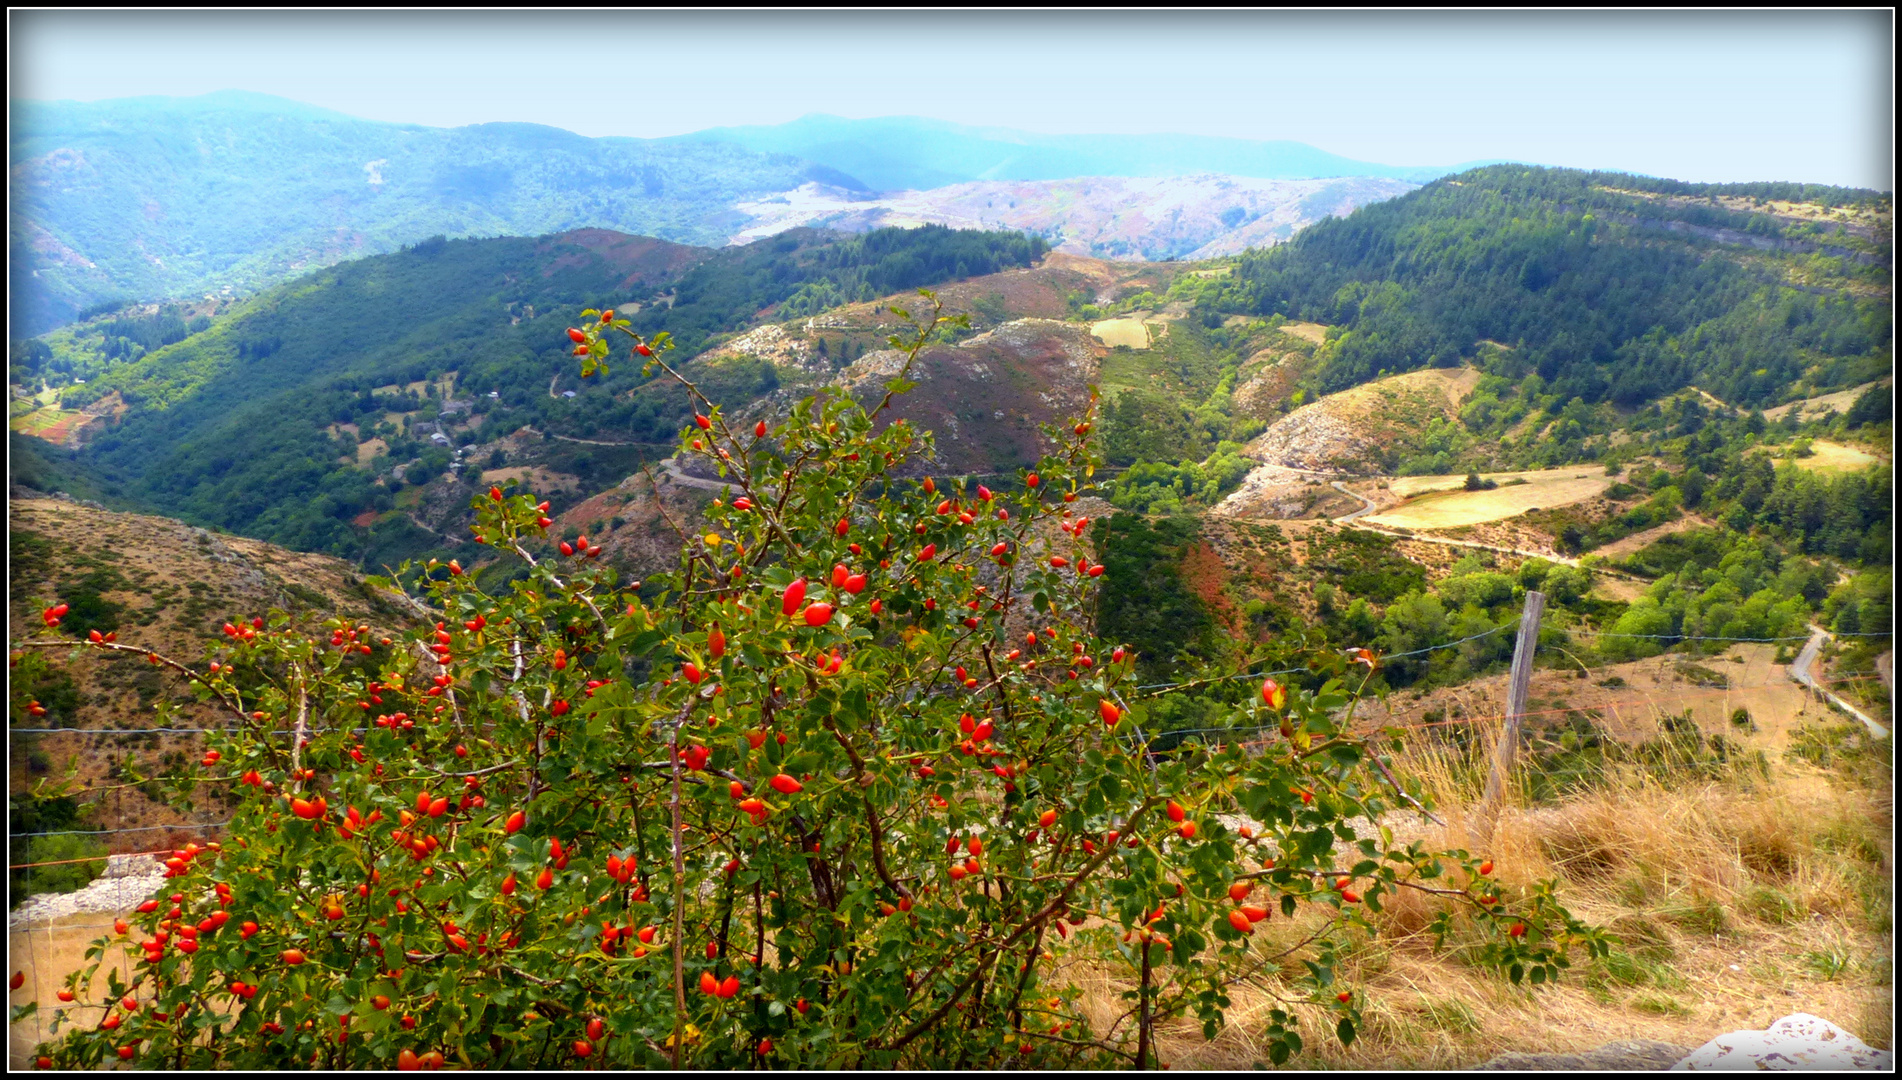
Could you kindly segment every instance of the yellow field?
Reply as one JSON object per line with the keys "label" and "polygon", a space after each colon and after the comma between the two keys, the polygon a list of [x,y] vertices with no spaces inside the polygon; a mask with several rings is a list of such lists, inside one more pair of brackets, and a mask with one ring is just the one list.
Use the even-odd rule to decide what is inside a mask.
{"label": "yellow field", "polygon": [[1147,349],[1151,346],[1149,332],[1144,322],[1137,318],[1119,318],[1092,323],[1091,334],[1110,347],[1125,346],[1134,349]]}
{"label": "yellow field", "polygon": [[1280,327],[1281,332],[1310,342],[1317,345],[1323,342],[1328,327],[1321,324],[1297,322],[1289,322]]}
{"label": "yellow field", "polygon": [[387,444],[382,438],[372,438],[358,443],[356,455],[356,463],[360,466],[369,464],[377,455],[387,452]]}
{"label": "yellow field", "polygon": [[1863,451],[1839,444],[1823,441],[1817,441],[1812,444],[1813,455],[1804,458],[1784,459],[1804,469],[1819,472],[1853,472],[1882,462],[1881,458]]}
{"label": "yellow field", "polygon": [[1501,481],[1523,477],[1527,482],[1485,491],[1463,491],[1464,477],[1412,477],[1393,480],[1390,490],[1397,494],[1413,496],[1399,506],[1361,520],[1373,525],[1418,529],[1441,529],[1478,524],[1512,517],[1532,509],[1568,505],[1602,493],[1610,484],[1602,466],[1584,466],[1522,473],[1487,474],[1487,478]]}
{"label": "yellow field", "polygon": [[[1465,478],[1464,474],[1402,477],[1391,480],[1388,489],[1397,497],[1406,498],[1431,492],[1463,489]],[[1524,479],[1534,486],[1560,478],[1580,476],[1603,476],[1603,466],[1581,466],[1561,469],[1489,473],[1481,474],[1482,478],[1492,480],[1503,485],[1514,479]]]}

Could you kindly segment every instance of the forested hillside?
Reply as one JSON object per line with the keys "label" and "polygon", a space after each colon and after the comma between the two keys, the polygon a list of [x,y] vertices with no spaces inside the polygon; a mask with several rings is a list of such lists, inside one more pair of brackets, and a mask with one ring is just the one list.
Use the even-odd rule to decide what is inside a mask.
{"label": "forested hillside", "polygon": [[[1509,621],[1515,597],[1545,574],[1468,556],[1450,576],[1420,547],[1362,532],[1300,539],[1277,557],[1326,588],[1296,596],[1237,562],[1235,531],[1265,520],[1305,523],[1350,512],[1360,497],[1413,506],[1383,481],[1337,493],[1321,475],[1473,476],[1472,491],[1500,485],[1484,538],[1509,548],[1606,559],[1626,584],[1609,593],[1558,569],[1553,621],[1597,632],[1782,637],[1810,623],[1887,625],[1874,601],[1891,561],[1888,273],[1888,200],[1866,193],[1779,186],[1710,189],[1598,173],[1482,169],[1308,230],[1285,248],[1202,264],[1111,264],[1044,254],[1043,242],[1017,234],[887,229],[850,237],[804,230],[720,252],[594,230],[530,240],[442,241],[331,268],[235,306],[152,308],[68,327],[14,352],[14,381],[55,386],[63,409],[89,408],[76,456],[38,447],[17,477],[371,564],[456,548],[471,485],[517,479],[548,495],[564,528],[645,552],[663,537],[621,536],[660,521],[631,507],[628,479],[660,454],[688,416],[684,395],[617,358],[606,377],[576,380],[563,331],[583,305],[614,303],[641,333],[672,332],[696,382],[729,407],[775,410],[823,383],[882,386],[878,356],[905,289],[939,283],[951,310],[974,320],[924,351],[900,414],[938,433],[939,469],[999,477],[1035,458],[1036,427],[1099,386],[1107,499],[1128,518],[1101,539],[1137,582],[1181,581],[1178,616],[1111,612],[1148,656],[1224,664],[1290,629],[1398,651],[1436,646]],[[1835,411],[1761,408],[1832,391]],[[1307,463],[1263,478],[1268,443]],[[1458,678],[1505,659],[1475,646]],[[1602,479],[1544,474],[1573,465]],[[1423,535],[1477,536],[1413,523]]]}
{"label": "forested hillside", "polygon": [[16,337],[39,333],[95,305],[213,293],[245,295],[313,267],[392,250],[436,233],[458,236],[531,235],[582,226],[604,226],[688,243],[719,244],[737,199],[793,188],[806,181],[846,179],[788,156],[754,153],[729,144],[588,138],[541,125],[498,123],[451,129],[372,122],[274,97],[226,91],[187,99],[155,98],[95,102],[16,102],[12,108],[10,253]]}
{"label": "forested hillside", "polygon": [[1216,310],[1283,315],[1338,327],[1320,359],[1319,389],[1336,391],[1387,372],[1459,364],[1480,355],[1482,342],[1505,344],[1486,369],[1515,379],[1537,372],[1559,398],[1633,406],[1692,384],[1729,402],[1763,407],[1876,378],[1891,366],[1892,197],[1878,193],[1791,185],[1688,185],[1618,174],[1492,166],[1438,181],[1408,195],[1315,225],[1284,246],[1244,257],[1222,288],[1209,290],[1205,303]]}
{"label": "forested hillside", "polygon": [[[35,360],[93,376],[60,394],[65,409],[117,398],[126,412],[65,466],[92,473],[103,495],[295,547],[361,557],[369,544],[351,520],[390,509],[403,485],[478,466],[453,449],[481,428],[484,441],[525,426],[589,439],[607,431],[617,443],[669,437],[684,415],[657,415],[655,397],[629,394],[644,381],[638,364],[614,363],[608,376],[576,383],[563,330],[588,303],[617,302],[643,332],[671,331],[686,356],[787,301],[814,296],[867,297],[1028,264],[1043,253],[1042,241],[1021,234],[887,229],[850,237],[802,229],[757,245],[713,251],[594,229],[542,238],[426,242],[400,252],[330,267],[237,305],[199,332],[123,364],[111,355],[122,335],[56,333],[58,348],[16,359],[16,379],[36,377]],[[777,385],[770,364],[747,369],[746,394]],[[57,460],[38,471],[59,476]]]}

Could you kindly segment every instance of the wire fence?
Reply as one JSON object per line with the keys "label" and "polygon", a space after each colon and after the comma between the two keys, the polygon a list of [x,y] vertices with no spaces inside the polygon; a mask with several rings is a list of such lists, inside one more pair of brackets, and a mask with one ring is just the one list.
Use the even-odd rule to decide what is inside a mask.
{"label": "wire fence", "polygon": [[[200,833],[225,828],[232,820],[217,821],[9,832],[10,843],[66,837],[107,838],[157,833]],[[1569,638],[1650,640],[1670,643],[1781,644],[1810,640],[1815,634],[1757,637],[1669,634],[1628,634],[1568,626],[1561,631]],[[243,729],[231,725],[215,727],[177,727],[122,729],[53,727],[9,728],[13,734],[41,736],[136,737],[151,735],[191,736],[229,733]],[[1178,690],[1230,682],[1310,673],[1305,666],[1246,671],[1181,682],[1146,684],[1135,686],[1130,693],[1148,699]],[[1803,690],[1795,681],[1779,679],[1770,682],[1696,690],[1642,691],[1653,704],[1745,695],[1773,687]],[[1462,709],[1450,718],[1398,720],[1390,716],[1369,726],[1386,730],[1419,731],[1462,725],[1477,726],[1505,720],[1504,711],[1477,713]],[[1516,619],[1451,641],[1394,653],[1375,654],[1376,664],[1445,653],[1517,629]],[[1198,736],[1220,736],[1218,742],[1247,741],[1278,729],[1278,724],[1255,727],[1222,726],[1166,729],[1154,734],[1181,741]],[[9,871],[16,872],[39,868],[99,862],[109,855],[91,854],[78,857],[10,862]],[[1548,717],[1588,711],[1599,706],[1570,705],[1520,711],[1522,718]],[[1811,677],[1814,687],[1868,683],[1875,676],[1846,676],[1828,679]],[[120,857],[167,856],[173,848],[111,853]],[[1605,672],[1625,664],[1608,664],[1593,668],[1579,662],[1575,677]],[[1867,632],[1833,635],[1846,638],[1885,638],[1885,633]],[[148,779],[162,782],[186,778],[160,775]],[[293,736],[293,729],[274,729],[272,735]],[[1545,646],[1539,652],[1565,652],[1560,646]],[[342,729],[364,732],[367,726]],[[1360,650],[1347,649],[1341,651],[1352,656]]]}
{"label": "wire fence", "polygon": [[[123,883],[93,894],[84,906],[63,906],[61,897],[38,897],[35,911],[21,913],[19,926],[10,926],[10,941],[34,985],[28,992],[48,1005],[35,1021],[39,1035],[24,1032],[30,1043],[49,1036],[49,1017],[67,1008],[47,1001],[90,940],[115,929],[112,917],[138,903],[124,898],[148,891],[166,859],[191,836],[211,841],[234,820],[126,825],[122,816],[118,825],[98,828],[49,829],[8,834],[11,853],[29,856],[8,866],[15,897],[34,894],[34,886],[63,875],[58,887],[66,890],[106,869]],[[1748,698],[1754,710],[1766,691],[1785,690],[1813,703],[1813,691],[1786,676],[1725,686],[1646,687],[1591,684],[1590,700],[1521,710],[1518,715],[1527,720],[1580,715],[1630,731],[1629,722],[1650,723],[1721,699],[1720,719],[1730,711],[1730,702]],[[1438,701],[1408,701],[1405,716],[1386,711],[1370,696],[1360,700],[1356,732],[1426,733],[1460,726],[1484,740],[1505,720],[1503,685],[1489,681],[1446,688],[1466,700],[1445,703],[1438,718],[1426,707]],[[1266,753],[1279,726],[1201,727],[1154,732],[1153,736],[1213,748],[1239,745],[1245,753]],[[171,727],[144,729],[14,728],[12,732],[42,737],[87,736],[86,746],[97,736],[205,735],[239,730],[233,727]],[[1454,658],[1459,648],[1518,629],[1515,622],[1435,645],[1376,657],[1376,663],[1426,657],[1429,665]],[[1143,685],[1134,691],[1151,697],[1184,688],[1310,672],[1301,667],[1235,673],[1187,682]],[[1666,635],[1628,635],[1591,631],[1589,636],[1761,645],[1806,641],[1813,635],[1762,638]],[[72,856],[55,848],[45,852],[53,858],[32,858],[34,844],[99,843],[107,853]],[[1567,682],[1635,670],[1629,661],[1566,669]],[[1814,688],[1861,686],[1876,680],[1874,675],[1848,675],[1825,678],[1812,675]],[[128,982],[133,976],[130,955],[113,949],[106,960]],[[1657,676],[1670,674],[1673,654],[1652,657]],[[162,774],[151,778],[162,782],[186,778]],[[1887,637],[1878,633],[1838,636]]]}

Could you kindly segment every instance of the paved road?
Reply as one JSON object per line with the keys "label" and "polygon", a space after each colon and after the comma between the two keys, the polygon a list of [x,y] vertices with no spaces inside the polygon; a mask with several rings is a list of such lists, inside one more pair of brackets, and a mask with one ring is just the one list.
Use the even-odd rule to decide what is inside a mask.
{"label": "paved road", "polygon": [[1810,671],[1822,647],[1832,635],[1822,628],[1812,626],[1812,634],[1789,669],[1790,678],[1861,722],[1878,738],[1886,738],[1888,731],[1867,715],[1837,695],[1822,688]]}

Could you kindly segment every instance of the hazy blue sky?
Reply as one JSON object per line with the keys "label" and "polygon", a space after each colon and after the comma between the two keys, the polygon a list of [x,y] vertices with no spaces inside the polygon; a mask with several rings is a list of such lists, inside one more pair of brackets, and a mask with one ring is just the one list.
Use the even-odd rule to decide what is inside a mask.
{"label": "hazy blue sky", "polygon": [[448,126],[500,120],[541,122],[589,135],[663,136],[721,125],[778,123],[817,111],[857,118],[906,114],[1041,132],[1168,132],[1301,141],[1350,158],[1400,165],[1433,165],[1488,158],[1634,171],[1689,180],[1795,180],[1892,188],[1892,16],[1887,12],[1491,13],[863,13],[260,13],[12,12],[13,97],[82,100],[237,89],[276,94],[370,119]]}

